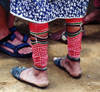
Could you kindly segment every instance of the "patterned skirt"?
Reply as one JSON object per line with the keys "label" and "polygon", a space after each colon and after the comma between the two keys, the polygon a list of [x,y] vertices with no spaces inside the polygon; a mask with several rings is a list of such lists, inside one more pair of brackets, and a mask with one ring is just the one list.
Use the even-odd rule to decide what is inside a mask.
{"label": "patterned skirt", "polygon": [[83,18],[86,14],[87,9],[89,1],[90,0],[10,0],[10,10],[11,8],[10,12],[14,15],[21,18],[31,22],[38,23],[46,23],[59,18],[63,19],[78,18]]}

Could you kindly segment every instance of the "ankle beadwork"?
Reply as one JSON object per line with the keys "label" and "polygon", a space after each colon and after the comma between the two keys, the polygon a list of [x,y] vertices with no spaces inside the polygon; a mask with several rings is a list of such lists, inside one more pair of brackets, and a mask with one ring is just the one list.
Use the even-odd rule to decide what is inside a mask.
{"label": "ankle beadwork", "polygon": [[41,68],[39,68],[34,65],[34,68],[37,70],[43,71],[47,70],[47,67]]}
{"label": "ankle beadwork", "polygon": [[80,62],[80,58],[74,58],[70,56],[67,54],[67,58],[72,61],[79,62]]}

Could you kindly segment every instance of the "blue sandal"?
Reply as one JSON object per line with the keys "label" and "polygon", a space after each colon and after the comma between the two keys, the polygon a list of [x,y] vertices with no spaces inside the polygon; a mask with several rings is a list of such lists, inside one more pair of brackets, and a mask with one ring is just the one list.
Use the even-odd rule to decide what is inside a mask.
{"label": "blue sandal", "polygon": [[20,79],[20,75],[22,71],[27,69],[29,68],[23,67],[14,67],[16,68],[12,68],[11,72],[12,76],[21,81],[24,81]]}
{"label": "blue sandal", "polygon": [[[72,77],[77,79],[81,77],[81,75],[78,76],[77,77],[73,76],[64,67],[61,66],[61,60],[66,58],[66,57],[64,57],[54,60],[54,63],[58,67],[65,71]],[[75,62],[80,62],[79,60]],[[67,56],[68,57],[68,56]]]}
{"label": "blue sandal", "polygon": [[0,50],[8,54],[9,55],[14,56],[12,57],[22,58],[26,57],[24,58],[29,57],[33,56],[32,55],[32,53],[26,54],[20,54],[19,55],[18,50],[25,47],[32,47],[27,43],[23,43],[19,45],[15,46],[12,44],[6,41],[10,40],[11,40],[11,41],[15,39],[15,37],[16,37],[14,33],[9,34],[7,37],[6,37],[1,40],[0,41],[0,46],[3,45],[14,50],[14,53],[12,53],[2,47],[0,47]]}
{"label": "blue sandal", "polygon": [[58,67],[64,70],[67,70],[61,66],[61,60],[66,58],[67,57],[64,57],[54,60],[54,64]]}
{"label": "blue sandal", "polygon": [[29,69],[25,67],[17,67],[19,66],[12,68],[11,71],[12,76],[19,80],[20,81],[28,84],[35,87],[42,88],[46,88],[48,86],[44,87],[40,87],[34,84],[30,83],[27,82],[22,80],[20,77],[21,72],[24,70]]}
{"label": "blue sandal", "polygon": [[[23,40],[21,41],[27,43],[28,37],[29,39],[28,35],[24,34],[22,34],[23,36]],[[17,29],[14,25],[13,27],[9,29],[11,33],[15,33],[13,32],[17,31]]]}

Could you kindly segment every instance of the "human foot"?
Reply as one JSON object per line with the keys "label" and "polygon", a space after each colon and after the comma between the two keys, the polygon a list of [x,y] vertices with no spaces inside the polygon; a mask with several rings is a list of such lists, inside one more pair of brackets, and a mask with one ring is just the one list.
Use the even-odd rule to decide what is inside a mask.
{"label": "human foot", "polygon": [[24,36],[18,32],[16,27],[14,25],[15,16],[11,15],[13,14],[8,14],[10,15],[7,17],[7,25],[10,31],[14,33],[15,33],[15,34],[18,40],[19,39],[21,41],[25,42],[26,44],[26,42],[31,45],[30,38],[31,37],[26,37],[26,35],[24,40]]}
{"label": "human foot", "polygon": [[53,60],[55,64],[59,67],[63,69],[64,68],[69,74],[70,75],[74,78],[80,78],[82,74],[82,71],[80,67],[80,62],[75,61],[77,62],[73,61],[72,61],[65,57],[61,58],[56,58],[56,56]]}
{"label": "human foot", "polygon": [[16,35],[17,39],[18,39],[23,42],[27,42],[30,46],[31,44],[30,37],[26,36],[28,35],[23,35],[18,32],[16,27],[14,26],[9,29],[10,31],[11,32],[12,32]]}
{"label": "human foot", "polygon": [[[64,42],[65,43],[67,43],[67,37],[66,28],[62,29],[54,33],[50,33],[49,36],[49,38],[53,40],[60,41],[60,40]],[[85,35],[84,26],[82,28],[83,32],[82,30],[82,37],[86,36]]]}
{"label": "human foot", "polygon": [[49,83],[49,81],[47,75],[47,71],[46,70],[44,71],[40,71],[33,68],[28,68],[20,67],[16,67],[12,69],[11,72],[14,77],[20,80],[25,82],[30,83],[38,87],[47,87]]}
{"label": "human foot", "polygon": [[66,30],[65,28],[63,29],[62,29],[54,33],[50,33],[49,36],[49,38],[53,40],[58,40],[56,41],[61,40],[62,40],[62,33],[67,31]]}
{"label": "human foot", "polygon": [[20,40],[16,38],[14,34],[10,34],[4,38],[0,40],[0,45],[1,43],[0,50],[1,50],[10,55],[16,57],[27,57],[31,56],[32,52],[32,49],[29,45],[29,44],[21,42]]}
{"label": "human foot", "polygon": [[[16,30],[15,34],[17,38],[21,41],[23,41],[24,37],[25,36],[21,34],[17,31]],[[27,42],[30,46],[31,44],[30,37],[27,38]]]}
{"label": "human foot", "polygon": [[93,24],[91,23],[97,23],[95,24],[100,23],[100,9],[95,9],[95,11],[94,11],[88,15],[84,18],[83,24],[91,24],[89,23]]}

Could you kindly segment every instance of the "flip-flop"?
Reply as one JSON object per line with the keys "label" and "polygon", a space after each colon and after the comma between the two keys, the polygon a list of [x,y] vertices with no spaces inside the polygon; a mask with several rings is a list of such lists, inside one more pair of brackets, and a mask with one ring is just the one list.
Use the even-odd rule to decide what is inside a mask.
{"label": "flip-flop", "polygon": [[30,83],[27,82],[22,80],[20,77],[21,72],[24,70],[29,69],[25,67],[17,67],[19,66],[12,68],[11,71],[12,76],[16,78],[16,79],[20,81],[28,84],[35,87],[42,88],[46,88],[48,86],[44,87],[39,87],[38,85]]}
{"label": "flip-flop", "polygon": [[56,59],[54,60],[54,64],[61,69],[65,71],[72,77],[76,79],[80,78],[82,76],[80,75],[76,77],[71,75],[65,68],[61,66],[61,60],[67,58],[65,57],[61,57],[63,58]]}
{"label": "flip-flop", "polygon": [[14,33],[12,33],[10,34],[6,37],[1,40],[0,41],[0,45],[3,45],[14,50],[14,53],[12,53],[9,51],[0,46],[0,50],[4,52],[9,55],[13,56],[14,57],[21,58],[32,57],[32,53],[26,54],[20,54],[19,55],[18,50],[25,47],[32,47],[27,43],[23,43],[19,45],[16,46],[6,41],[10,40],[11,40],[11,41],[15,39],[15,37],[16,37]]}

